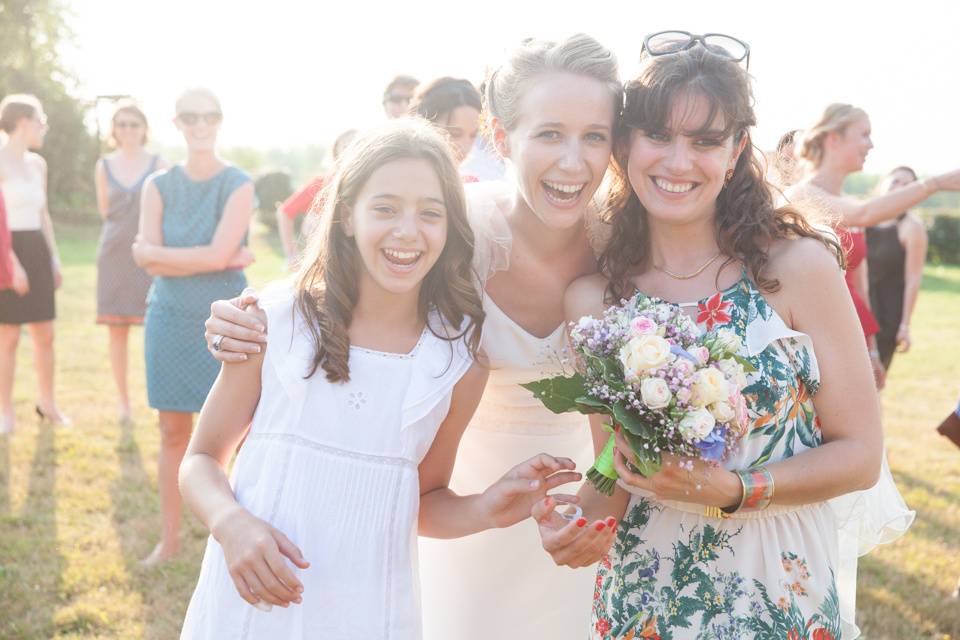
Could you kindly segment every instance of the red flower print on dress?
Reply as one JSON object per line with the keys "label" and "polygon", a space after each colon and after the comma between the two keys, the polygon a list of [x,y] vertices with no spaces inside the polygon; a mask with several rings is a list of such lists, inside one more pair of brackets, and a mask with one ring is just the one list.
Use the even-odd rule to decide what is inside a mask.
{"label": "red flower print on dress", "polygon": [[722,300],[722,293],[717,293],[704,302],[698,304],[698,310],[697,323],[705,323],[708,331],[712,331],[715,325],[728,323],[731,319],[729,312],[730,302]]}
{"label": "red flower print on dress", "polygon": [[813,631],[812,640],[836,640],[833,634],[825,628],[820,628]]}
{"label": "red flower print on dress", "polygon": [[608,620],[604,618],[600,618],[595,625],[595,630],[602,636],[606,636],[609,632],[611,628],[611,624]]}
{"label": "red flower print on dress", "polygon": [[800,634],[797,630],[796,628],[792,628],[789,632],[787,638],[787,640],[801,640],[801,638]]}

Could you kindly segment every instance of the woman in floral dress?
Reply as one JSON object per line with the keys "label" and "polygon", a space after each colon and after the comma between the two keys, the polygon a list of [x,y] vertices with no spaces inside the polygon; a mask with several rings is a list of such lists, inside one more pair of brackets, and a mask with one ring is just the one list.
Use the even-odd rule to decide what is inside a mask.
{"label": "woman in floral dress", "polygon": [[[613,237],[601,259],[602,273],[575,281],[564,296],[568,320],[600,315],[607,306],[639,292],[678,304],[705,330],[724,328],[734,331],[741,342],[740,352],[757,370],[742,381],[752,423],[738,450],[719,466],[664,456],[662,470],[645,479],[624,462],[629,446],[620,437],[615,460],[621,487],[608,499],[586,485],[579,494],[585,518],[622,513],[613,547],[603,556],[597,573],[590,634],[593,639],[836,639],[842,631],[835,573],[838,561],[837,520],[827,499],[873,485],[879,473],[881,449],[879,413],[866,349],[842,274],[840,246],[811,227],[795,209],[774,209],[771,193],[751,152],[750,129],[755,123],[749,78],[742,66],[750,49],[732,38],[718,47],[715,39],[673,33],[666,41],[651,35],[645,42],[646,62],[638,78],[627,85],[624,134],[616,153],[621,172],[613,187]],[[606,552],[554,512],[549,498],[535,507],[544,546],[558,563],[582,567]],[[591,417],[598,449],[607,440],[599,417]]]}

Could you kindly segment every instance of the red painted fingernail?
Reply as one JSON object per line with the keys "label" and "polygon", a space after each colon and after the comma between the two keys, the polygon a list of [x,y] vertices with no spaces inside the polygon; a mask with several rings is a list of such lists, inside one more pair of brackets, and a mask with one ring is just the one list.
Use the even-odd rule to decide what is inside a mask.
{"label": "red painted fingernail", "polygon": [[611,517],[606,520],[606,525],[611,528],[615,526],[616,524],[616,519],[612,517]]}
{"label": "red painted fingernail", "polygon": [[587,520],[586,519],[581,517],[576,521],[576,525],[581,528],[585,526],[587,522]]}
{"label": "red painted fingernail", "polygon": [[605,527],[605,523],[601,522],[598,522],[595,527],[596,531],[602,531]]}

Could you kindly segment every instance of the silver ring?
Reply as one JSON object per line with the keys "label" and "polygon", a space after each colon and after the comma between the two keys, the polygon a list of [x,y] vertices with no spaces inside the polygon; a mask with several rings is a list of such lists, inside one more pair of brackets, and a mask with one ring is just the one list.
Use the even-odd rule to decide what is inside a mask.
{"label": "silver ring", "polygon": [[211,342],[212,351],[221,352],[222,342],[225,336],[221,334],[215,334]]}
{"label": "silver ring", "polygon": [[558,506],[563,505],[575,508],[573,513],[556,512],[563,518],[568,521],[573,521],[578,520],[582,517],[583,511],[579,505],[573,503],[562,499],[563,498],[553,497]]}

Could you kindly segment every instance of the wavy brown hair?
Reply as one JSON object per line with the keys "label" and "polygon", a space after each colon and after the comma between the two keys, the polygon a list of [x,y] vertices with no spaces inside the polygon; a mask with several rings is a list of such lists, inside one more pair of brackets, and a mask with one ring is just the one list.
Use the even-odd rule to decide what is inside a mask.
{"label": "wavy brown hair", "polygon": [[738,259],[746,266],[758,287],[767,292],[778,291],[780,282],[765,275],[769,259],[769,247],[774,240],[803,237],[816,239],[833,251],[842,265],[843,253],[835,238],[814,228],[796,207],[775,207],[772,186],[765,180],[763,167],[751,142],[750,130],[756,122],[749,76],[736,62],[709,52],[700,45],[687,50],[667,55],[647,58],[637,78],[627,83],[624,112],[614,155],[614,170],[606,217],[613,227],[612,239],[600,257],[600,269],[610,281],[606,293],[608,300],[614,303],[633,294],[630,275],[650,265],[650,246],[648,213],[629,183],[627,172],[628,139],[632,129],[654,132],[666,131],[675,105],[693,96],[705,98],[709,106],[708,116],[702,126],[706,130],[720,115],[724,137],[732,137],[736,146],[746,137],[746,147],[737,160],[732,177],[717,197],[715,220],[717,242],[728,263]]}
{"label": "wavy brown hair", "polygon": [[[349,328],[359,293],[359,275],[364,268],[354,239],[344,233],[343,220],[372,174],[386,163],[406,159],[423,159],[432,166],[441,184],[448,225],[446,243],[437,262],[425,277],[419,292],[418,314],[435,336],[452,342],[465,337],[471,354],[476,358],[484,315],[473,269],[474,236],[468,222],[462,181],[445,139],[423,119],[406,118],[393,121],[351,143],[337,164],[337,172],[314,204],[321,207],[321,220],[311,236],[306,255],[296,276],[297,308],[305,320],[316,348],[308,379],[321,367],[330,382],[349,381]],[[436,310],[443,319],[439,326],[430,322],[430,310]]]}

